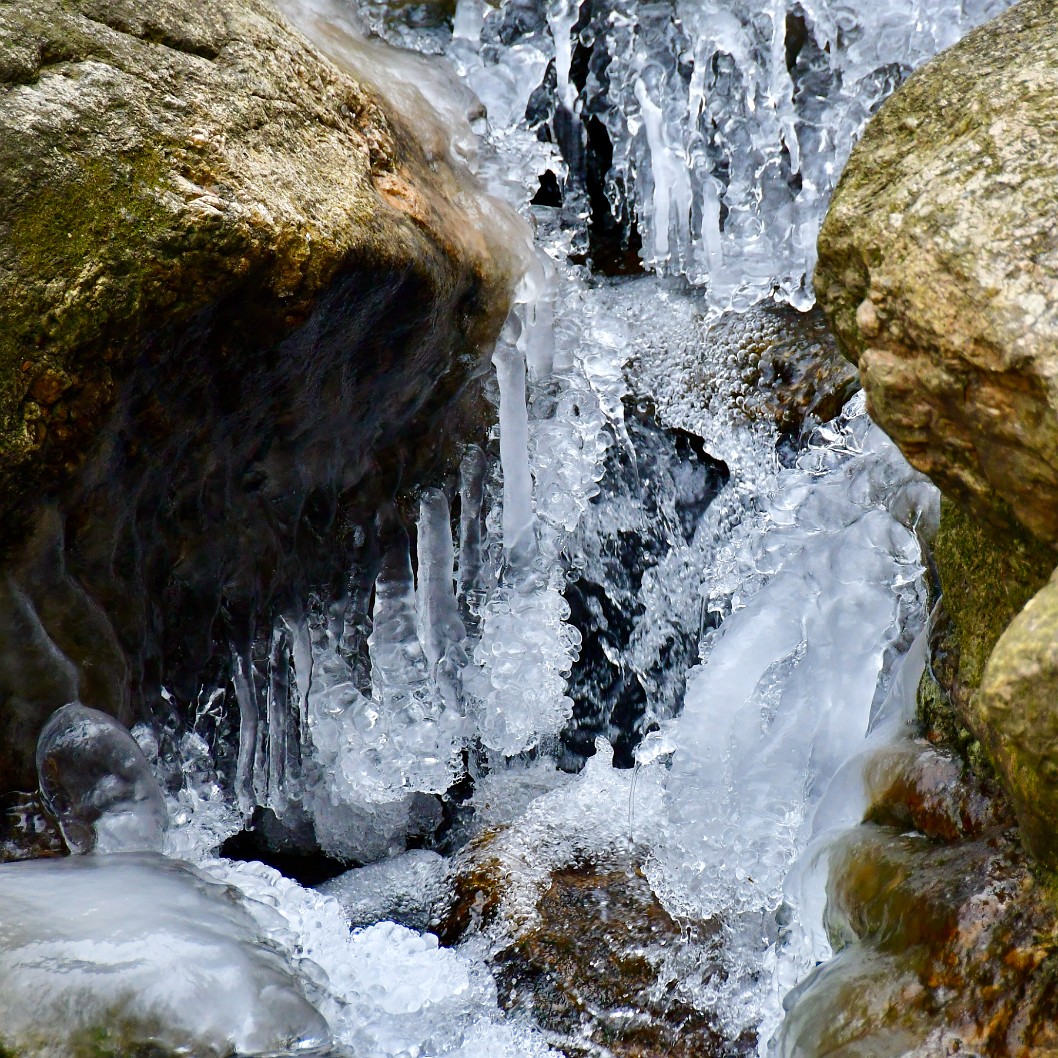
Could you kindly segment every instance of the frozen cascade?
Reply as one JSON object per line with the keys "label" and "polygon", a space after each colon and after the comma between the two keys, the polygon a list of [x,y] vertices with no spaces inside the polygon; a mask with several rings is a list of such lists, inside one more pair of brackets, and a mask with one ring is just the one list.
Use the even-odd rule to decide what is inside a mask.
{"label": "frozen cascade", "polygon": [[810,305],[816,236],[832,189],[867,118],[910,70],[1007,6],[1011,0],[764,0],[624,0],[576,5],[564,0],[538,5],[509,2],[492,8],[480,0],[460,0],[460,11],[481,33],[483,67],[469,72],[468,82],[508,126],[511,63],[526,71],[552,64],[554,86],[545,103],[535,99],[531,117],[563,151],[551,169],[566,177],[564,192],[572,219],[582,209],[592,146],[592,122],[605,131],[613,158],[602,159],[601,190],[615,219],[638,224],[644,264],[657,272],[686,275],[694,284],[706,284],[712,305],[742,309],[772,295],[804,308]]}
{"label": "frozen cascade", "polygon": [[[235,692],[240,711],[233,791],[214,750],[192,729],[178,745],[185,788],[170,798],[166,849],[242,892],[259,933],[295,967],[308,1000],[326,1017],[340,1054],[534,1056],[549,1053],[531,1026],[500,1015],[484,947],[439,948],[402,886],[418,872],[443,889],[437,860],[403,851],[439,828],[442,797],[469,772],[474,827],[506,827],[503,850],[532,884],[545,884],[549,866],[635,848],[665,905],[721,927],[704,954],[689,941],[669,970],[697,1004],[720,1013],[730,1038],[755,1029],[763,1053],[780,1017],[780,997],[824,950],[813,928],[812,841],[830,781],[845,774],[897,684],[900,660],[925,620],[918,529],[934,520],[935,495],[865,416],[861,399],[781,452],[775,424],[756,414],[751,342],[763,298],[808,308],[814,240],[830,190],[867,116],[911,68],[1005,5],[1004,0],[850,2],[846,0],[616,0],[612,3],[459,0],[453,29],[415,26],[382,0],[282,0],[280,6],[333,57],[367,71],[435,149],[473,168],[495,198],[465,187],[483,226],[503,227],[525,275],[495,356],[497,423],[485,449],[467,448],[456,492],[424,489],[414,530],[388,511],[339,599],[319,599],[278,622],[271,642],[238,659]],[[677,636],[700,644],[684,695],[658,683],[648,700],[635,771],[614,769],[605,743],[576,779],[556,771],[557,740],[574,708],[567,684],[582,643],[565,594],[571,571],[606,577],[606,549],[636,517],[634,498],[596,502],[607,458],[619,449],[638,472],[634,433],[623,420],[631,395],[649,401],[662,426],[688,431],[730,472],[710,502],[695,475],[671,478],[700,507],[681,529],[676,499],[658,517],[674,540],[632,591],[610,583],[610,602],[642,609],[627,660],[639,676],[658,671]],[[300,887],[267,867],[212,858],[256,805],[310,825],[326,852],[368,866],[331,890],[360,920],[351,934],[338,900]],[[601,127],[613,152],[603,180],[607,208],[629,240],[637,227],[650,275],[607,279],[574,262],[591,258],[599,201],[588,180]],[[531,205],[547,174],[560,186],[561,205]],[[370,41],[370,33],[447,60],[439,62]],[[212,691],[198,704],[201,718],[218,708]],[[703,958],[723,972],[695,973]],[[449,505],[459,503],[456,544]]]}
{"label": "frozen cascade", "polygon": [[689,678],[684,711],[664,738],[673,752],[667,787],[669,825],[655,847],[650,876],[658,894],[675,909],[718,921],[723,927],[720,957],[725,969],[716,1006],[728,1016],[733,1037],[746,1025],[777,1025],[777,1008],[762,1004],[761,985],[785,954],[776,945],[776,913],[782,904],[785,876],[810,839],[815,808],[838,769],[857,750],[891,682],[895,664],[921,628],[925,592],[918,525],[939,518],[935,488],[909,467],[891,442],[867,418],[859,395],[836,423],[818,430],[793,468],[779,474],[778,486],[764,513],[763,531],[755,541],[743,541],[739,560],[764,582],[703,644],[703,663]]}

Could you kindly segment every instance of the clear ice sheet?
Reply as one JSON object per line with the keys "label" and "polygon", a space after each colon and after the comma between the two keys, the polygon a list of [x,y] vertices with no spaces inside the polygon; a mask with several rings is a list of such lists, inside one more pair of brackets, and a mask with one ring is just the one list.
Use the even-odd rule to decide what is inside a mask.
{"label": "clear ice sheet", "polygon": [[292,966],[271,948],[242,901],[192,867],[151,853],[113,853],[6,864],[0,873],[0,1039],[22,1056],[57,1058],[76,1052],[97,1034],[125,1034],[125,1046],[157,1044],[209,1058],[318,1052],[329,1043],[328,1025],[307,999]]}

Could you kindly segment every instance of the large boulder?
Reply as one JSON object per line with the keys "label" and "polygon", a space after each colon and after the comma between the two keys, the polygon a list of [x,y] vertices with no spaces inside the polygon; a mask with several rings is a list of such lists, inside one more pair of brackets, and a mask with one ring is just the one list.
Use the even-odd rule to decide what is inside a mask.
{"label": "large boulder", "polygon": [[820,235],[815,290],[849,358],[857,362],[871,413],[911,460],[948,494],[1003,532],[1017,521],[1047,545],[1058,546],[1058,244],[1053,233],[1058,197],[1058,45],[1052,0],[1025,0],[913,74],[869,123],[842,176]]}
{"label": "large boulder", "polygon": [[223,679],[234,650],[246,653],[270,608],[287,606],[349,558],[338,543],[370,549],[352,529],[443,447],[422,443],[463,397],[506,313],[513,263],[502,222],[485,229],[477,212],[480,195],[433,130],[425,140],[368,84],[326,59],[261,0],[0,0],[0,547],[0,774],[6,787],[32,786],[32,745],[49,711],[75,698],[130,722],[136,713],[161,717]]}

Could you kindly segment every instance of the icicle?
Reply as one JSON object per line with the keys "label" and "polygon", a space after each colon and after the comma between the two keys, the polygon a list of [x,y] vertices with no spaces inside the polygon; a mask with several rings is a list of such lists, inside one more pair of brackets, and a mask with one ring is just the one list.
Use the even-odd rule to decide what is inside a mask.
{"label": "icicle", "polygon": [[468,447],[460,465],[460,529],[458,583],[458,594],[462,605],[464,620],[470,619],[477,622],[484,598],[482,540],[482,509],[486,468],[486,460],[483,452],[476,444]]}
{"label": "icicle", "polygon": [[252,659],[245,654],[233,653],[233,684],[239,709],[239,731],[235,783],[236,799],[240,812],[247,816],[258,803],[255,779],[255,766],[257,751],[259,720],[257,703],[252,678]]}
{"label": "icicle", "polygon": [[414,583],[411,565],[409,540],[406,532],[400,527],[383,556],[381,569],[376,580],[372,632],[368,639],[372,670],[372,694],[375,701],[383,704],[396,703],[402,704],[425,679],[425,664],[417,630]]}
{"label": "icicle", "polygon": [[533,524],[532,487],[528,453],[528,418],[525,387],[525,358],[518,346],[502,339],[497,345],[493,358],[500,390],[499,418],[501,461],[503,473],[503,542],[507,555],[513,555],[527,545],[531,537]]}
{"label": "icicle", "polygon": [[279,624],[273,629],[269,659],[266,698],[267,785],[263,803],[280,817],[287,806],[285,791],[291,740],[290,736],[291,720],[289,694],[290,673],[288,643],[285,631]]}
{"label": "icicle", "polygon": [[580,13],[579,3],[569,0],[554,0],[548,11],[547,19],[555,46],[555,70],[557,82],[557,94],[560,102],[571,114],[575,112],[577,91],[571,82],[572,50],[572,31]]}
{"label": "icicle", "polygon": [[448,501],[439,489],[424,489],[421,497],[417,544],[418,550],[418,582],[416,594],[419,638],[431,671],[436,667],[452,645],[460,644],[465,635],[454,590],[454,559]]}

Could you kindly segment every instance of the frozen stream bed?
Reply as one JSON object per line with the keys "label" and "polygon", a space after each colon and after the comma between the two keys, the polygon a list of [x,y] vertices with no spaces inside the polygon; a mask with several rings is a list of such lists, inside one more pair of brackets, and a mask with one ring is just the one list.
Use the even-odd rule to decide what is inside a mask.
{"label": "frozen stream bed", "polygon": [[[185,731],[127,733],[75,709],[41,739],[42,790],[79,856],[0,870],[0,1038],[27,1055],[57,1055],[116,1031],[118,1053],[424,1058],[628,1053],[592,1034],[614,1011],[586,1013],[582,1030],[564,1032],[497,988],[496,957],[538,924],[540,896],[560,869],[625,870],[676,931],[641,952],[654,989],[700,1015],[716,1054],[767,1053],[783,1017],[782,997],[830,953],[821,920],[827,836],[859,821],[865,805],[859,763],[866,746],[901,736],[913,708],[927,615],[921,543],[937,522],[937,494],[872,423],[810,316],[814,241],[829,194],[864,120],[910,69],[1006,5],[998,0],[766,0],[458,3],[451,23],[433,4],[284,0],[278,6],[335,61],[369,72],[409,123],[478,177],[480,222],[510,225],[525,272],[486,387],[497,417],[486,446],[467,446],[458,480],[420,491],[414,524],[384,519],[377,576],[352,569],[348,593],[285,616],[259,656],[245,659],[234,686],[205,696]],[[311,890],[266,865],[218,855],[256,810],[282,834],[308,834],[331,859],[359,866]],[[819,370],[818,391],[792,416],[788,363]],[[214,704],[230,691],[242,723],[220,729]],[[503,866],[498,896],[475,873],[484,861]],[[462,900],[471,924],[450,928]]]}

